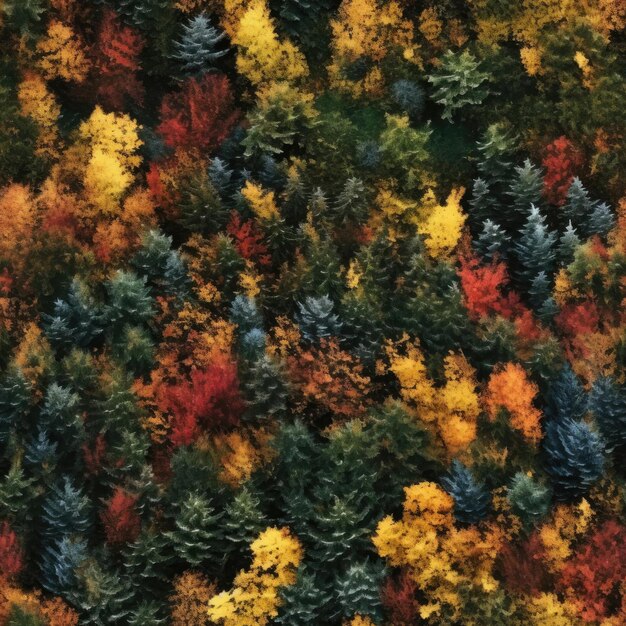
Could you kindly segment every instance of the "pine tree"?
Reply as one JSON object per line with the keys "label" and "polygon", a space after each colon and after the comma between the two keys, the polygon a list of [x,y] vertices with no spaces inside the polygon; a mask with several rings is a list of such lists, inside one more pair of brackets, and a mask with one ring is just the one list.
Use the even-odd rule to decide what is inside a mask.
{"label": "pine tree", "polygon": [[180,183],[179,191],[181,196],[178,205],[180,214],[178,220],[183,227],[192,232],[215,233],[223,229],[228,221],[229,213],[211,179],[207,172],[201,172],[190,176]]}
{"label": "pine tree", "polygon": [[551,476],[556,499],[562,501],[570,501],[585,495],[591,486],[601,477],[604,467],[604,446],[599,436],[583,421],[577,421],[569,417],[549,419],[545,427],[545,436],[543,440],[543,446],[546,472]]}
{"label": "pine tree", "polygon": [[576,375],[569,364],[565,364],[561,369],[557,377],[551,382],[546,395],[546,403],[545,412],[548,417],[553,417],[557,419],[569,418],[575,420],[580,420],[586,413],[588,409],[588,403],[587,396],[581,382]]}
{"label": "pine tree", "polygon": [[89,499],[80,488],[75,488],[70,477],[65,475],[57,484],[53,485],[43,502],[41,515],[42,531],[47,543],[70,535],[87,533],[91,527],[91,503]]}
{"label": "pine tree", "polygon": [[190,18],[187,24],[183,25],[183,32],[181,40],[176,43],[174,57],[182,63],[182,72],[191,73],[198,73],[213,68],[218,60],[228,53],[228,49],[219,49],[226,35],[211,25],[209,18],[203,13]]}
{"label": "pine tree", "polygon": [[431,97],[436,102],[444,107],[442,118],[451,121],[455,113],[468,105],[479,105],[489,94],[489,90],[484,83],[490,81],[490,76],[479,69],[480,63],[472,54],[466,50],[459,53],[448,51],[441,59],[441,66],[437,68],[434,73],[428,76],[428,82],[434,85],[434,91]]}
{"label": "pine tree", "polygon": [[425,101],[425,97],[424,90],[414,81],[405,79],[401,79],[394,82],[391,86],[391,95],[395,103],[399,106],[401,110],[409,114],[412,118],[417,120],[421,118],[424,109]]}
{"label": "pine tree", "polygon": [[6,0],[0,7],[0,12],[3,12],[6,17],[8,26],[13,30],[19,31],[20,35],[27,35],[32,33],[36,26],[41,20],[41,16],[46,9],[44,0]]}
{"label": "pine tree", "polygon": [[267,336],[265,332],[258,328],[253,328],[245,333],[240,339],[239,352],[241,358],[245,361],[252,363],[263,357],[265,353],[267,345]]}
{"label": "pine tree", "polygon": [[479,253],[488,261],[494,261],[496,255],[501,259],[505,260],[507,258],[508,246],[510,239],[499,225],[488,219],[483,222],[483,230],[475,241],[475,245]]}
{"label": "pine tree", "polygon": [[263,317],[258,309],[255,298],[242,295],[237,295],[231,304],[230,311],[230,321],[238,326],[238,334],[242,335],[256,328],[263,329]]}
{"label": "pine tree", "polygon": [[225,544],[228,551],[238,558],[246,551],[252,542],[267,525],[267,520],[261,508],[261,499],[246,485],[235,494],[232,501],[226,505],[222,526]]}
{"label": "pine tree", "polygon": [[528,212],[531,205],[540,206],[542,201],[543,183],[543,178],[542,171],[527,159],[522,166],[515,167],[515,177],[507,193],[512,200],[514,211],[510,216],[513,218],[511,226],[518,227],[521,220]]}
{"label": "pine tree", "polygon": [[343,189],[336,199],[331,209],[334,221],[338,224],[341,224],[354,226],[362,223],[367,219],[369,205],[366,190],[363,181],[357,178],[351,178],[346,181]]}
{"label": "pine tree", "polygon": [[626,444],[626,393],[623,386],[618,384],[615,380],[609,377],[598,377],[594,382],[589,396],[588,405],[589,409],[593,415],[600,431],[607,442],[608,450],[611,451]]}
{"label": "pine tree", "polygon": [[475,224],[484,224],[485,220],[490,220],[497,215],[497,203],[493,195],[489,185],[483,178],[476,178],[473,182],[471,197],[469,201],[471,209],[469,213],[470,220]]}
{"label": "pine tree", "polygon": [[279,614],[275,621],[284,626],[307,626],[311,624],[328,623],[328,612],[332,597],[323,575],[317,573],[306,566],[299,566],[296,582],[280,591],[283,602],[279,610]]}
{"label": "pine tree", "polygon": [[17,426],[22,418],[26,416],[31,406],[31,389],[22,372],[19,368],[12,367],[4,374],[0,380],[0,445],[5,443],[11,430]]}
{"label": "pine tree", "polygon": [[60,386],[56,383],[51,383],[47,388],[38,424],[48,433],[55,436],[58,441],[63,443],[64,447],[70,445],[75,448],[84,440],[84,426],[79,414],[79,396],[68,388]]}
{"label": "pine tree", "polygon": [[130,626],[158,626],[169,623],[164,615],[167,611],[166,607],[159,603],[154,601],[142,601],[139,605],[130,612],[128,624]]}
{"label": "pine tree", "polygon": [[545,219],[541,214],[538,208],[533,205],[525,225],[520,231],[520,236],[515,245],[515,249],[518,260],[521,266],[520,277],[527,287],[531,285],[534,278],[542,271],[549,275],[553,272],[556,255],[554,247],[557,239],[557,234],[549,230],[545,223]]}
{"label": "pine tree", "polygon": [[76,570],[87,559],[87,542],[82,538],[65,535],[45,545],[41,556],[40,573],[40,581],[43,587],[52,593],[66,597],[77,585]]}
{"label": "pine tree", "polygon": [[531,284],[528,291],[532,305],[537,310],[541,309],[545,302],[551,297],[552,285],[551,281],[546,272],[540,271],[532,280]]}
{"label": "pine tree", "polygon": [[454,498],[454,516],[460,522],[468,524],[476,524],[487,516],[491,503],[491,497],[484,483],[477,483],[469,469],[456,459],[452,464],[450,471],[441,481],[442,487]]}
{"label": "pine tree", "polygon": [[365,561],[350,565],[346,571],[337,575],[336,580],[336,590],[335,595],[342,617],[351,618],[357,614],[364,617],[369,617],[376,622],[382,618],[382,604],[380,594],[380,588],[385,572],[384,567],[380,561]]}
{"label": "pine tree", "polygon": [[52,315],[43,315],[45,326],[46,334],[54,346],[62,350],[68,350],[73,347],[89,347],[103,331],[102,311],[91,295],[86,285],[77,279],[73,279],[66,300],[59,299],[55,303]]}
{"label": "pine tree", "polygon": [[245,387],[248,401],[250,407],[249,414],[254,419],[270,419],[282,416],[286,412],[289,389],[284,372],[278,361],[264,353],[251,365],[246,377]]}
{"label": "pine tree", "polygon": [[337,336],[341,329],[341,323],[334,311],[334,304],[327,295],[319,297],[307,297],[304,303],[299,303],[299,312],[297,316],[297,320],[304,338],[311,342],[315,342],[322,338]]}
{"label": "pine tree", "polygon": [[539,524],[549,511],[551,497],[549,489],[536,481],[528,475],[522,472],[518,472],[513,478],[508,488],[507,496],[513,512],[521,519],[526,528],[530,528]]}
{"label": "pine tree", "polygon": [[24,459],[27,465],[31,466],[32,470],[43,472],[53,472],[58,459],[57,450],[58,444],[50,440],[45,430],[39,430],[36,437],[32,438],[26,445]]}
{"label": "pine tree", "polygon": [[122,329],[126,324],[142,324],[154,315],[154,307],[145,278],[140,278],[132,272],[118,270],[113,277],[105,285],[108,295],[108,299],[104,315],[111,330],[114,334]]}
{"label": "pine tree", "polygon": [[31,506],[37,494],[33,488],[34,479],[26,476],[20,459],[16,456],[12,462],[9,471],[0,481],[0,519],[9,520],[13,529],[17,531],[28,528],[32,528],[33,514]]}
{"label": "pine tree", "polygon": [[210,181],[222,198],[230,197],[235,192],[233,175],[233,171],[229,169],[224,161],[218,157],[215,157],[211,162],[207,170]]}
{"label": "pine tree", "polygon": [[173,560],[172,548],[166,535],[162,532],[144,529],[133,543],[126,547],[124,554],[124,565],[129,580],[138,594],[150,593],[159,597],[168,586],[169,574]]}
{"label": "pine tree", "polygon": [[584,224],[584,230],[588,236],[597,235],[602,237],[606,237],[610,231],[614,228],[616,219],[614,214],[606,203],[598,203],[586,220]]}
{"label": "pine tree", "polygon": [[213,568],[217,572],[224,557],[223,544],[223,532],[221,524],[223,513],[216,513],[214,508],[207,499],[198,494],[191,494],[181,504],[175,520],[175,528],[169,535],[176,554],[179,558],[193,567],[203,566]]}
{"label": "pine tree", "polygon": [[560,237],[559,244],[557,251],[557,257],[561,265],[566,266],[570,264],[574,259],[576,250],[581,243],[576,231],[572,224],[571,220],[570,220],[562,236]]}
{"label": "pine tree", "polygon": [[[486,183],[493,193],[498,195],[506,193],[511,176],[511,172],[517,149],[517,138],[501,124],[492,124],[487,128],[482,137],[477,143],[478,157],[477,167],[481,177]],[[528,204],[523,211],[528,211]]]}
{"label": "pine tree", "polygon": [[577,228],[583,228],[597,204],[596,202],[592,201],[587,191],[578,177],[574,177],[568,190],[565,203],[562,209],[564,217],[572,223]]}

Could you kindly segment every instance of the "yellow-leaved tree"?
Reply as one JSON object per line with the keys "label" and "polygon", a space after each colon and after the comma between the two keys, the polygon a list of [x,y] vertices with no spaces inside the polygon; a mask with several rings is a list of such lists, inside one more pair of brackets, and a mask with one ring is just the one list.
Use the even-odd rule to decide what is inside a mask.
{"label": "yellow-leaved tree", "polygon": [[243,196],[249,204],[252,210],[258,219],[262,221],[275,219],[280,217],[279,211],[275,202],[275,195],[273,191],[266,191],[260,186],[248,180],[241,192]]}
{"label": "yellow-leaved tree", "polygon": [[224,626],[264,626],[277,615],[281,600],[278,591],[283,587],[291,585],[295,582],[297,568],[302,558],[302,549],[299,541],[291,535],[288,529],[271,527],[264,530],[251,545],[253,559],[249,569],[240,571],[234,579],[234,589],[216,595],[209,601],[208,614],[210,619]]}
{"label": "yellow-leaved tree", "polygon": [[39,67],[44,76],[48,80],[59,78],[68,81],[83,82],[87,76],[90,68],[89,61],[85,53],[85,48],[83,43],[74,32],[71,27],[57,20],[52,20],[49,25],[46,34],[37,45],[37,50],[39,54]]}
{"label": "yellow-leaved tree", "polygon": [[231,41],[238,47],[237,62],[237,69],[255,85],[265,84],[274,81],[293,81],[308,75],[308,68],[304,56],[292,42],[286,39],[279,39],[272,20],[266,0],[253,0],[243,12]]}
{"label": "yellow-leaved tree", "polygon": [[418,220],[418,231],[425,239],[425,245],[430,255],[435,258],[444,258],[449,256],[455,249],[461,237],[463,227],[467,217],[462,210],[460,202],[464,194],[464,188],[458,188],[452,190],[447,199],[445,204],[439,204],[432,202],[432,195],[429,194],[423,210],[424,216]]}
{"label": "yellow-leaved tree", "polygon": [[401,521],[388,516],[380,521],[372,540],[380,556],[386,559],[390,566],[405,568],[427,600],[420,607],[420,616],[436,625],[440,613],[444,611],[451,619],[458,619],[462,606],[458,591],[463,587],[476,587],[487,593],[496,589],[498,584],[492,575],[493,566],[501,540],[501,535],[495,526],[456,528],[453,517],[454,500],[438,485],[427,481],[405,488],[405,499]]}

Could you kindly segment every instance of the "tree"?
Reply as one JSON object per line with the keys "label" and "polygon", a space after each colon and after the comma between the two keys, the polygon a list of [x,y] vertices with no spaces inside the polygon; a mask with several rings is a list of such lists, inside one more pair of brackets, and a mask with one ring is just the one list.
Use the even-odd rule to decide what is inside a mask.
{"label": "tree", "polygon": [[484,483],[477,482],[468,468],[455,459],[452,464],[450,471],[441,481],[442,487],[454,498],[454,517],[460,522],[470,524],[478,523],[487,516],[490,505],[491,497]]}
{"label": "tree", "polygon": [[508,194],[511,198],[515,212],[520,218],[526,215],[531,205],[539,206],[542,200],[543,182],[542,171],[534,165],[527,159],[522,166],[515,168],[515,178],[511,184]]}
{"label": "tree", "polygon": [[87,558],[87,545],[85,540],[79,537],[72,537],[65,535],[52,540],[45,545],[41,556],[40,571],[40,581],[43,587],[52,593],[67,596],[76,589],[78,582],[76,571]]}
{"label": "tree", "polygon": [[91,502],[81,489],[74,486],[70,477],[65,476],[53,486],[43,502],[41,518],[43,523],[43,533],[47,541],[55,541],[71,535],[86,533],[91,527]]}
{"label": "tree", "polygon": [[462,210],[460,202],[465,190],[460,188],[450,192],[445,204],[433,206],[425,219],[418,224],[418,231],[425,239],[425,244],[428,251],[434,258],[444,258],[452,253],[458,244],[466,218]]}
{"label": "tree", "polygon": [[266,0],[252,0],[242,14],[239,22],[232,37],[232,43],[238,47],[237,62],[237,70],[252,83],[257,86],[274,81],[294,81],[307,75],[308,69],[305,59],[298,49],[287,39],[281,41],[278,37],[267,5]]}
{"label": "tree", "polygon": [[522,472],[518,472],[513,477],[507,491],[507,496],[514,513],[519,516],[526,528],[530,528],[537,525],[547,514],[549,510],[551,495],[549,489],[528,475]]}
{"label": "tree", "polygon": [[544,195],[551,204],[562,206],[566,200],[566,196],[576,173],[583,166],[583,157],[580,152],[565,136],[561,136],[546,146],[546,155],[542,163],[545,170],[544,181]]}
{"label": "tree", "polygon": [[493,262],[496,256],[502,259],[506,259],[508,244],[510,238],[500,226],[489,219],[485,219],[483,223],[482,231],[474,243],[479,253],[488,261]]}
{"label": "tree", "polygon": [[322,338],[335,337],[339,335],[341,328],[341,323],[337,315],[333,313],[334,305],[328,296],[322,296],[318,298],[314,297],[307,297],[304,303],[299,303],[299,312],[297,318],[300,329],[304,338],[310,342],[315,342]]}
{"label": "tree", "polygon": [[141,520],[136,510],[137,496],[129,493],[122,488],[118,486],[111,497],[105,504],[105,508],[100,515],[104,528],[107,543],[113,546],[130,543],[134,541],[140,533],[141,527]]}
{"label": "tree", "polygon": [[170,148],[195,149],[205,152],[212,152],[222,143],[238,120],[239,114],[235,107],[234,99],[228,78],[223,75],[206,74],[199,78],[189,78],[183,83],[181,91],[168,94],[163,98],[160,110],[161,124],[156,128]]}
{"label": "tree", "polygon": [[58,78],[68,81],[74,81],[80,83],[84,81],[90,69],[90,65],[84,49],[84,45],[70,27],[57,20],[51,20],[48,26],[46,36],[37,43],[37,51],[39,55],[39,67],[47,81]]}
{"label": "tree", "polygon": [[172,606],[171,616],[173,626],[209,626],[211,621],[206,608],[210,600],[215,594],[216,589],[214,584],[210,584],[204,575],[191,571],[187,571],[176,578],[174,585],[174,592],[170,599]]}
{"label": "tree", "polygon": [[118,333],[127,324],[141,324],[147,322],[154,313],[154,307],[145,278],[140,278],[132,272],[118,270],[111,279],[107,281],[105,285],[108,297],[108,301],[104,309],[104,316],[111,332]]}
{"label": "tree", "polygon": [[338,575],[336,584],[339,603],[343,617],[352,617],[356,615],[371,617],[375,621],[381,620],[382,612],[382,604],[380,594],[380,587],[384,574],[384,566],[379,562],[371,562],[365,561],[360,563],[355,563],[349,566],[345,573]]}
{"label": "tree", "polygon": [[182,37],[176,44],[176,52],[174,57],[181,62],[183,72],[193,74],[202,72],[213,68],[217,60],[226,55],[229,50],[220,45],[226,37],[225,33],[212,26],[207,16],[201,13],[189,19],[188,23],[183,25],[183,32]]}
{"label": "tree", "polygon": [[594,417],[599,429],[606,441],[609,451],[626,444],[626,393],[623,387],[610,377],[598,377],[594,382],[588,400],[588,407]]}
{"label": "tree", "polygon": [[3,582],[17,577],[22,570],[23,566],[23,551],[17,536],[6,521],[0,525],[0,581]]}
{"label": "tree", "polygon": [[448,51],[442,58],[440,67],[436,68],[434,72],[428,76],[428,82],[434,85],[434,91],[431,98],[444,108],[442,118],[451,121],[456,112],[464,108],[468,105],[479,105],[489,94],[489,90],[484,83],[491,80],[490,74],[480,71],[480,63],[468,50],[458,53]]}

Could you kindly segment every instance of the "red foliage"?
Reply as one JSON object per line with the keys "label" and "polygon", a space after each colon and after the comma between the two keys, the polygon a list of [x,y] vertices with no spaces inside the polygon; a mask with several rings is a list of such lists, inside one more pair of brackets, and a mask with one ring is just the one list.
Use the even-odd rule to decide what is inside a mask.
{"label": "red foliage", "polygon": [[562,571],[557,585],[558,589],[571,595],[579,606],[583,619],[590,622],[600,621],[604,618],[616,615],[626,610],[626,598],[619,596],[624,593],[623,584],[626,579],[626,528],[615,521],[609,520],[600,527],[596,531],[579,550],[577,554],[568,561]]}
{"label": "red foliage", "polygon": [[10,293],[13,283],[13,278],[10,276],[8,268],[5,267],[0,274],[0,295],[6,296]]}
{"label": "red foliage", "polygon": [[271,258],[254,221],[249,219],[243,223],[238,213],[233,211],[230,222],[227,227],[227,232],[233,239],[238,252],[244,259],[255,261],[262,267],[268,267],[271,263]]}
{"label": "red foliage", "polygon": [[163,136],[167,145],[171,147],[188,149],[193,148],[210,151],[217,147],[227,136],[239,117],[239,113],[234,107],[234,99],[227,76],[207,74],[198,79],[191,78],[184,83],[182,91],[165,95],[161,105],[161,122],[157,129]]}
{"label": "red foliage", "polygon": [[101,519],[103,523],[107,542],[111,545],[118,545],[130,543],[136,539],[141,529],[141,520],[135,508],[137,497],[130,494],[120,487],[117,487],[113,495],[106,503],[106,508],[101,514]]}
{"label": "red foliage", "polygon": [[515,593],[535,595],[548,588],[549,580],[549,575],[545,567],[544,550],[541,540],[537,533],[532,533],[527,540],[520,545],[516,545],[509,543],[505,544],[501,550],[498,559],[498,571],[508,589]]}
{"label": "red foliage", "polygon": [[387,579],[382,588],[381,594],[383,604],[389,613],[390,621],[395,626],[406,626],[417,623],[418,619],[419,604],[416,599],[416,595],[417,585],[411,578],[408,572],[402,572],[397,580],[390,578]]}
{"label": "red foliage", "polygon": [[139,57],[144,47],[144,40],[136,31],[120,22],[113,11],[107,10],[104,15],[101,23],[95,50],[97,73],[95,79],[97,84],[96,91],[99,102],[112,109],[123,109],[127,98],[139,104],[143,103],[144,91],[142,82],[137,78],[136,74],[140,67]]}
{"label": "red foliage", "polygon": [[239,388],[239,382],[236,364],[225,357],[217,359],[205,370],[193,370],[190,381],[167,387],[161,395],[164,408],[172,414],[170,438],[175,446],[191,444],[199,434],[199,429],[220,430],[237,426],[245,406]]}
{"label": "red foliage", "polygon": [[574,338],[581,335],[590,334],[598,331],[598,326],[600,318],[597,306],[594,301],[588,300],[582,303],[566,305],[555,318],[555,322],[561,331],[568,336]]}
{"label": "red foliage", "polygon": [[0,527],[0,580],[5,579],[11,579],[18,575],[21,571],[23,566],[23,557],[22,550],[16,535],[11,529],[6,521]]}
{"label": "red foliage", "polygon": [[583,155],[564,135],[555,140],[546,147],[546,155],[542,163],[545,169],[544,182],[544,195],[549,202],[560,207],[565,201],[567,192],[575,175],[583,165]]}
{"label": "red foliage", "polygon": [[83,456],[86,468],[89,474],[93,475],[97,475],[102,471],[104,457],[106,452],[106,443],[104,435],[102,433],[97,436],[92,449],[87,444],[83,444]]}

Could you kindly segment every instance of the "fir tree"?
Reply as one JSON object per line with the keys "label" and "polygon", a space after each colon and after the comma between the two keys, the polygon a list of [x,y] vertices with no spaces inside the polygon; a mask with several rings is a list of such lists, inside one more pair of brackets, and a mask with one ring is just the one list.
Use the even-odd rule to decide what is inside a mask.
{"label": "fir tree", "polygon": [[454,498],[454,516],[460,522],[468,524],[476,524],[487,516],[491,502],[491,497],[485,485],[477,482],[470,471],[460,462],[455,460],[452,464],[450,471],[441,481],[442,486]]}
{"label": "fir tree", "polygon": [[186,563],[193,567],[204,565],[218,570],[224,557],[223,548],[223,532],[221,524],[222,513],[216,513],[210,502],[199,494],[191,494],[181,504],[175,520],[175,528],[170,534],[170,538],[177,556]]}
{"label": "fir tree", "polygon": [[81,443],[84,437],[84,427],[79,415],[79,396],[68,388],[53,383],[47,388],[38,424],[47,432],[54,435],[65,446],[72,444],[75,447]]}
{"label": "fir tree", "polygon": [[46,472],[50,472],[54,470],[58,457],[57,453],[58,443],[50,440],[49,436],[45,430],[39,430],[36,436],[26,445],[24,459],[27,464],[39,471]]}
{"label": "fir tree", "polygon": [[588,236],[597,235],[602,237],[606,237],[610,231],[614,228],[616,220],[614,214],[606,203],[597,203],[591,213],[587,218],[584,224],[584,230]]}
{"label": "fir tree", "polygon": [[588,400],[588,407],[594,417],[600,431],[607,442],[609,451],[626,444],[626,393],[623,387],[610,377],[598,377],[594,382]]}
{"label": "fir tree", "polygon": [[559,240],[559,245],[557,251],[557,257],[561,265],[566,266],[573,261],[576,250],[581,243],[576,231],[576,230],[572,225],[571,219]]}
{"label": "fir tree", "polygon": [[565,364],[557,376],[550,384],[546,397],[547,403],[545,408],[545,412],[548,417],[552,417],[559,419],[569,418],[575,420],[579,420],[584,416],[588,409],[588,400],[584,389],[580,381],[569,364]]}
{"label": "fir tree", "polygon": [[[514,160],[517,150],[517,138],[501,124],[492,124],[486,130],[477,144],[478,156],[477,166],[481,177],[492,191],[492,193],[505,195],[510,179]],[[524,213],[529,210],[530,201],[524,209]]]}
{"label": "fir tree", "polygon": [[182,63],[182,72],[191,73],[199,73],[213,67],[219,59],[228,53],[228,49],[220,49],[226,35],[211,25],[209,18],[204,14],[199,14],[189,19],[188,23],[183,26],[182,38],[176,44],[174,57]]}
{"label": "fir tree", "polygon": [[488,261],[493,261],[497,255],[500,259],[507,259],[507,250],[510,239],[502,228],[497,224],[488,219],[483,222],[483,230],[475,241],[475,245],[479,253]]}
{"label": "fir tree", "polygon": [[128,622],[129,626],[159,626],[167,623],[167,619],[163,615],[167,609],[160,603],[153,601],[147,601],[143,600],[137,607],[132,609],[128,617],[129,621]]}
{"label": "fir tree", "polygon": [[150,295],[145,278],[139,278],[135,273],[119,270],[106,284],[108,300],[105,310],[105,317],[113,333],[118,332],[127,324],[140,324],[146,322],[154,313],[153,300]]}
{"label": "fir tree", "polygon": [[80,488],[75,488],[70,477],[65,476],[57,484],[53,485],[43,502],[42,507],[41,519],[43,526],[43,534],[47,542],[60,539],[66,536],[85,533],[91,528],[91,503],[89,499]]}
{"label": "fir tree", "polygon": [[157,596],[167,588],[171,566],[173,562],[173,556],[171,546],[168,542],[168,538],[164,533],[144,528],[136,540],[125,549],[124,558],[124,564],[129,580],[139,595],[149,592]]}
{"label": "fir tree", "polygon": [[526,286],[530,286],[537,275],[542,271],[549,275],[553,272],[556,255],[555,246],[558,234],[549,230],[545,223],[545,219],[537,207],[532,206],[526,223],[520,231],[520,236],[515,245],[516,255],[521,266],[520,277]]}
{"label": "fir tree", "polygon": [[215,157],[211,162],[207,170],[210,181],[222,198],[230,197],[235,192],[234,185],[233,171],[229,169],[224,161],[218,157]]}
{"label": "fir tree", "polygon": [[471,209],[469,216],[473,223],[478,225],[483,224],[487,220],[491,221],[497,214],[497,203],[492,194],[489,184],[482,178],[475,178],[473,183],[471,196],[469,202]]}
{"label": "fir tree", "polygon": [[518,472],[513,478],[508,488],[507,496],[513,512],[519,517],[527,528],[535,527],[546,516],[549,510],[551,497],[549,489],[536,481],[528,475],[522,472]]}
{"label": "fir tree", "polygon": [[527,159],[521,167],[515,167],[515,176],[508,192],[513,204],[514,211],[510,216],[514,218],[512,226],[519,226],[518,222],[528,213],[531,205],[540,206],[542,201],[543,183],[543,178],[542,171],[534,165]]}
{"label": "fir tree", "polygon": [[257,306],[255,299],[242,295],[237,295],[231,304],[230,311],[230,321],[238,326],[238,334],[243,335],[256,328],[262,329],[263,325],[263,318]]}
{"label": "fir tree", "polygon": [[31,505],[37,494],[33,488],[34,479],[26,476],[20,459],[16,456],[12,462],[9,471],[0,481],[0,519],[10,520],[14,529],[28,528],[32,526],[33,513],[31,509]]}
{"label": "fir tree", "polygon": [[16,427],[21,419],[28,413],[31,403],[31,391],[30,387],[19,368],[11,368],[0,378],[0,444],[5,443],[11,430]]}
{"label": "fir tree", "polygon": [[284,626],[306,626],[316,623],[327,623],[329,606],[333,598],[323,576],[302,565],[298,570],[296,582],[292,585],[281,589],[281,597],[283,601],[275,622]]}
{"label": "fir tree", "polygon": [[562,209],[564,217],[572,223],[576,228],[582,228],[592,213],[597,203],[591,200],[587,191],[578,177],[574,177],[568,190],[565,203]]}
{"label": "fir tree", "polygon": [[337,336],[341,329],[341,323],[334,311],[334,305],[328,296],[322,296],[320,297],[307,297],[304,303],[299,303],[299,312],[297,316],[297,320],[304,338],[312,343],[322,338]]}
{"label": "fir tree", "polygon": [[363,223],[367,217],[369,208],[368,199],[365,187],[362,181],[357,178],[350,178],[346,182],[342,191],[338,196],[332,207],[333,218],[336,223],[341,224],[355,225]]}
{"label": "fir tree", "polygon": [[250,415],[257,419],[268,419],[279,417],[285,413],[287,406],[287,401],[289,393],[289,388],[286,381],[285,374],[280,366],[279,362],[264,353],[251,365],[246,377],[245,387],[250,408]]}
{"label": "fir tree", "polygon": [[589,489],[601,476],[604,468],[604,446],[599,436],[583,421],[577,421],[569,417],[548,419],[545,429],[546,433],[543,442],[543,446],[546,470],[552,480],[556,499],[562,501],[570,501],[585,495]]}
{"label": "fir tree", "polygon": [[262,358],[265,354],[267,343],[267,337],[265,332],[258,328],[253,328],[245,333],[240,339],[239,353],[242,359],[252,363]]}
{"label": "fir tree", "polygon": [[244,486],[239,492],[235,494],[232,501],[226,505],[222,526],[224,537],[228,551],[238,557],[247,550],[249,546],[266,525],[266,517],[262,511],[260,498],[248,487]]}
{"label": "fir tree", "polygon": [[405,79],[401,79],[394,82],[391,86],[391,95],[395,103],[399,106],[401,110],[407,113],[414,119],[419,119],[423,113],[425,101],[425,95],[423,89],[416,82]]}
{"label": "fir tree", "polygon": [[546,272],[540,271],[532,280],[531,284],[528,290],[531,302],[536,310],[541,309],[542,305],[551,297],[552,285],[551,281]]}
{"label": "fir tree", "polygon": [[477,105],[482,103],[489,93],[489,89],[484,83],[490,80],[490,76],[479,69],[481,63],[471,54],[466,50],[459,53],[449,51],[441,58],[441,66],[436,69],[434,73],[428,76],[428,82],[434,85],[434,91],[431,97],[434,101],[443,106],[442,118],[451,121],[455,113],[468,105]]}
{"label": "fir tree", "polygon": [[183,227],[192,232],[215,233],[223,229],[228,221],[229,213],[223,203],[220,195],[207,172],[201,172],[193,175],[182,181],[179,189],[181,198],[178,203],[179,213],[178,221]]}
{"label": "fir tree", "polygon": [[71,537],[66,535],[45,545],[41,556],[40,573],[40,581],[43,587],[52,593],[66,597],[77,585],[76,570],[87,559],[87,542],[81,537]]}
{"label": "fir tree", "polygon": [[364,562],[351,564],[345,572],[338,575],[336,581],[336,600],[340,607],[341,615],[345,618],[350,618],[357,614],[365,617],[369,617],[376,622],[382,618],[382,604],[380,594],[380,587],[384,574],[384,567],[377,561],[373,562],[363,561]]}

